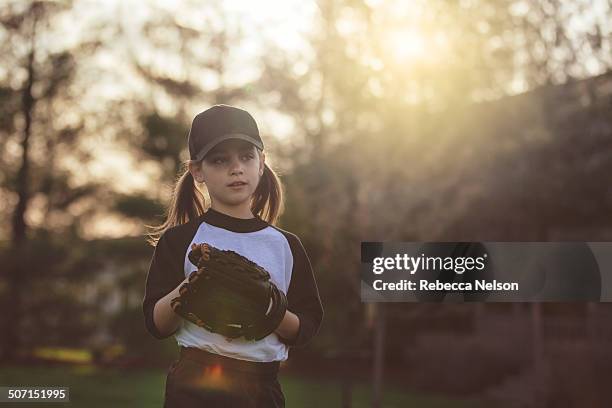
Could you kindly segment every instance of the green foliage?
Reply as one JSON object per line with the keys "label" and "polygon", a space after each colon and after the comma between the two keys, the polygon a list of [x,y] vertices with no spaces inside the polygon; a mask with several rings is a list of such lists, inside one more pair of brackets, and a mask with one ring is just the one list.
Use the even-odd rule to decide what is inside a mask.
{"label": "green foliage", "polygon": [[179,155],[185,146],[188,129],[185,123],[182,123],[172,118],[162,116],[156,112],[152,112],[142,116],[141,120],[144,126],[146,138],[140,147],[155,160],[161,161],[166,158],[170,159],[175,163],[179,162]]}
{"label": "green foliage", "polygon": [[128,217],[139,218],[145,220],[150,220],[155,219],[163,215],[165,209],[162,203],[142,194],[132,194],[128,195],[124,194],[119,194],[114,201],[114,210],[118,213]]}

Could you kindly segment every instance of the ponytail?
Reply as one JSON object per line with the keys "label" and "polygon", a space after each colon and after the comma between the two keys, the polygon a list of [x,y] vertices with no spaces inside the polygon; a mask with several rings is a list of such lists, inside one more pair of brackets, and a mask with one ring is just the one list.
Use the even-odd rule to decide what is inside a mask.
{"label": "ponytail", "polygon": [[277,174],[265,163],[264,171],[257,188],[254,193],[251,205],[252,212],[271,225],[275,225],[282,214],[284,210],[284,201],[282,184]]}
{"label": "ponytail", "polygon": [[[146,242],[155,247],[159,239],[167,229],[186,223],[205,213],[209,206],[206,202],[205,196],[196,185],[192,175],[189,171],[187,162],[183,165],[182,174],[176,181],[171,200],[165,214],[167,220],[159,226],[144,225],[152,230],[147,235]],[[271,225],[275,225],[284,210],[284,202],[282,184],[278,175],[265,163],[264,172],[252,197],[251,210],[254,214]]]}
{"label": "ponytail", "polygon": [[174,226],[186,223],[190,220],[196,218],[205,212],[205,198],[201,191],[196,187],[192,174],[188,171],[188,162],[183,165],[183,172],[176,182],[170,203],[166,211],[166,221],[162,224],[158,226],[145,225],[145,227],[153,229],[148,235],[147,242],[155,247],[159,239],[166,230]]}

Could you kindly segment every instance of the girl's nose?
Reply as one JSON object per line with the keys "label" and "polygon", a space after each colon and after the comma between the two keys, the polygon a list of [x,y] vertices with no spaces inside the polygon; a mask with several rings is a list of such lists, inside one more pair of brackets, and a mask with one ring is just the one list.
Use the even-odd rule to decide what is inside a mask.
{"label": "girl's nose", "polygon": [[243,165],[239,158],[232,158],[230,168],[231,174],[239,174],[243,173]]}

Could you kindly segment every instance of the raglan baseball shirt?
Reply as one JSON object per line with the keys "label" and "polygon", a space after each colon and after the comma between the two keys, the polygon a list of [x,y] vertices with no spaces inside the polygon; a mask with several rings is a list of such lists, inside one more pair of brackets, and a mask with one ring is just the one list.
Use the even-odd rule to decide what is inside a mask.
{"label": "raglan baseball shirt", "polygon": [[[198,348],[236,359],[266,362],[287,360],[289,347],[299,347],[304,345],[318,332],[323,316],[323,309],[310,261],[298,236],[269,224],[258,217],[247,219],[236,218],[209,208],[206,213],[186,223],[167,229],[160,238],[154,251],[147,276],[143,306],[146,329],[156,338],[163,339],[173,335],[180,346]],[[230,339],[202,328],[184,319],[174,333],[166,335],[159,332],[154,323],[153,314],[155,303],[174,289],[193,271],[197,269],[186,257],[193,243],[208,243],[222,250],[232,250],[252,260],[268,271],[274,284],[287,295],[288,309],[298,316],[300,322],[297,337],[291,341],[273,333],[258,341],[248,341],[243,338]]]}

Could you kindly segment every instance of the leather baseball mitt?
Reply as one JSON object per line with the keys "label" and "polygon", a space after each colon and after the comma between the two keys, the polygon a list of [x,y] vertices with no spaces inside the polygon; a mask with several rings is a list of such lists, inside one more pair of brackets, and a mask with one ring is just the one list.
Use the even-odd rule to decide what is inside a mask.
{"label": "leather baseball mitt", "polygon": [[284,317],[287,306],[286,296],[270,279],[269,273],[262,267],[245,257],[231,250],[221,250],[208,244],[192,244],[188,258],[198,269],[190,274],[187,282],[179,288],[179,296],[171,300],[171,306],[177,314],[201,327],[229,338],[243,337],[249,340],[260,340],[272,333],[278,326]]}

